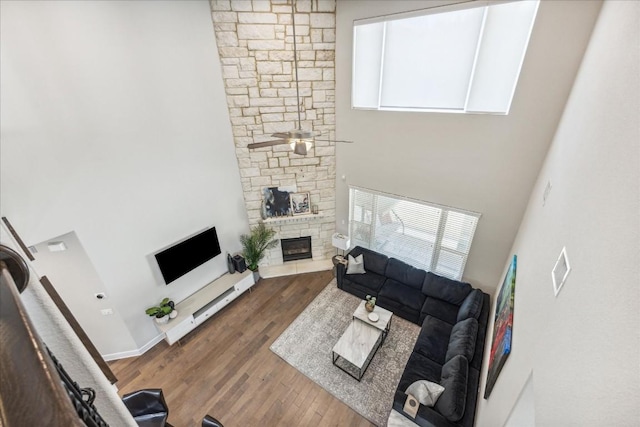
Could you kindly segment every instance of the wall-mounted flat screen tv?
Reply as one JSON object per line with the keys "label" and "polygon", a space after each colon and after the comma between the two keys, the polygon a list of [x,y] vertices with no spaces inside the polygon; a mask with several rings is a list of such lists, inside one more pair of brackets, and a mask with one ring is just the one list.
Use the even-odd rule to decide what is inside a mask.
{"label": "wall-mounted flat screen tv", "polygon": [[166,285],[170,283],[220,254],[221,251],[215,227],[212,227],[173,245],[155,254],[155,258]]}

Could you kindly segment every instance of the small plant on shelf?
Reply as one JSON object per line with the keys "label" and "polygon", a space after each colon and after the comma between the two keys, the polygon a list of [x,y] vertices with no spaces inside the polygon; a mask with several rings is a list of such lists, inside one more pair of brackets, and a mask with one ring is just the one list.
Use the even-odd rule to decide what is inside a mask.
{"label": "small plant on shelf", "polygon": [[368,312],[372,312],[374,310],[376,302],[376,297],[369,295],[367,295],[366,298],[365,308]]}
{"label": "small plant on shelf", "polygon": [[176,317],[171,315],[174,313],[175,303],[168,298],[164,298],[158,306],[151,307],[145,310],[145,313],[150,316],[155,318],[157,323],[166,323],[170,317]]}

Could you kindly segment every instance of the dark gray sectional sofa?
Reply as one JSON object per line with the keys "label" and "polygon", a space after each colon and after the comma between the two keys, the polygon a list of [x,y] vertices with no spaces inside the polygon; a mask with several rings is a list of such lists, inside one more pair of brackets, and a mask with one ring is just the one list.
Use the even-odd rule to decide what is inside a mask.
{"label": "dark gray sectional sofa", "polygon": [[[376,296],[378,305],[391,311],[396,315],[422,326],[421,330],[396,390],[393,406],[395,410],[411,419],[420,426],[465,427],[473,426],[477,401],[486,332],[489,316],[490,296],[466,283],[453,280],[415,268],[401,261],[358,246],[348,253],[354,257],[363,255],[365,274],[346,274],[347,267],[341,264],[337,265],[336,275],[338,287],[363,299],[368,295]],[[406,398],[405,390],[416,380],[427,380],[442,385],[445,389],[434,407],[420,406],[415,420],[403,411]]]}

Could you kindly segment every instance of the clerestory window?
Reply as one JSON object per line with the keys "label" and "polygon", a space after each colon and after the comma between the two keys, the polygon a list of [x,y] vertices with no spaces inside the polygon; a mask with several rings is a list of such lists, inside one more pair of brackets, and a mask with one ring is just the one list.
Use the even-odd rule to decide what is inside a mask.
{"label": "clerestory window", "polygon": [[393,195],[350,186],[349,230],[352,246],[359,245],[401,260],[416,267],[459,281],[463,274],[480,214],[421,201],[413,200]]}
{"label": "clerestory window", "polygon": [[538,0],[525,0],[497,4],[474,2],[470,9],[468,3],[356,21],[354,25],[352,77],[352,108],[359,109],[395,110],[508,114],[514,94],[538,7]]}

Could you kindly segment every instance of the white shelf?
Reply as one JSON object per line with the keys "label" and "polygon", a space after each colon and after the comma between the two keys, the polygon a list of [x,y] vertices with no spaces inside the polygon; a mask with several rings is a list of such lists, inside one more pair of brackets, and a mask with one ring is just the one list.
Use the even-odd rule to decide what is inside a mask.
{"label": "white shelf", "polygon": [[290,223],[301,222],[306,222],[325,217],[325,215],[322,211],[317,214],[306,214],[289,216],[275,217],[267,218],[263,220],[264,223],[269,224],[274,224],[274,225]]}
{"label": "white shelf", "polygon": [[248,289],[254,285],[253,273],[249,270],[239,274],[225,274],[218,278],[176,305],[175,308],[178,312],[178,316],[165,324],[157,324],[158,329],[165,334],[165,340],[171,345],[187,334],[224,307]]}

